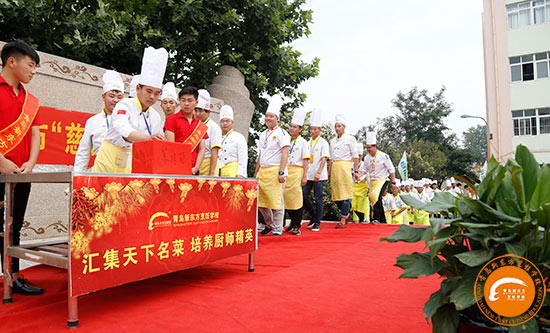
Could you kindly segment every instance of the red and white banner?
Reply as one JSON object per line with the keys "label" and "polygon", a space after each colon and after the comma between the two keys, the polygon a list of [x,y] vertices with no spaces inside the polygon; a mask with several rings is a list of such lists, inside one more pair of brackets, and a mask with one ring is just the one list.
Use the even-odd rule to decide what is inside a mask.
{"label": "red and white banner", "polygon": [[183,177],[136,177],[131,175],[111,177],[90,175],[73,177],[73,192],[70,253],[71,297],[200,265],[224,258],[252,252],[257,248],[256,222],[257,218],[257,179],[236,179]]}
{"label": "red and white banner", "polygon": [[[39,110],[41,143],[40,144],[40,151],[37,163],[42,164],[69,165],[74,165],[74,161],[77,149],[83,134],[86,121],[95,114],[81,112],[64,110],[47,107],[40,107]],[[93,165],[94,156],[91,157],[90,166]]]}

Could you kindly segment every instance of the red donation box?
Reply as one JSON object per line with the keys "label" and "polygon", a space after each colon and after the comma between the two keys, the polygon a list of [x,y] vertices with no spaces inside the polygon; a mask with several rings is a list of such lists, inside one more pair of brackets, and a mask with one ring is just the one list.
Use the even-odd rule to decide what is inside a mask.
{"label": "red donation box", "polygon": [[132,173],[156,174],[191,175],[192,166],[191,145],[180,143],[154,140],[148,141],[133,142]]}

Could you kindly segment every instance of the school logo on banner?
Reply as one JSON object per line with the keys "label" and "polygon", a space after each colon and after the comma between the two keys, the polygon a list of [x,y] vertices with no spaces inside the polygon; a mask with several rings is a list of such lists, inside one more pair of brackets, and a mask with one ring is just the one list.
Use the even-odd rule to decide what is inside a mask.
{"label": "school logo on banner", "polygon": [[481,312],[489,319],[497,324],[507,326],[516,326],[526,322],[535,316],[541,308],[545,298],[546,291],[543,277],[537,267],[525,258],[511,254],[507,254],[496,258],[487,263],[479,273],[475,281],[474,290],[477,304]]}

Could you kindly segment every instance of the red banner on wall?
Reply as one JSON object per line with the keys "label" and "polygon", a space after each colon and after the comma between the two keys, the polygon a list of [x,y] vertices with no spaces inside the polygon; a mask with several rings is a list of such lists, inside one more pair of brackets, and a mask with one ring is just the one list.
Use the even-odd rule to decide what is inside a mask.
{"label": "red banner on wall", "polygon": [[[74,165],[74,161],[77,149],[83,134],[86,122],[93,114],[83,112],[63,110],[47,107],[40,107],[39,111],[40,123],[40,134],[41,138],[40,151],[37,163],[42,164],[69,165]],[[89,163],[93,166],[93,157]]]}
{"label": "red banner on wall", "polygon": [[71,295],[76,296],[111,287],[200,265],[220,259],[255,251],[257,247],[256,223],[257,219],[257,179],[236,179],[184,177],[163,178],[123,176],[111,177],[95,176],[74,176],[71,228]]}

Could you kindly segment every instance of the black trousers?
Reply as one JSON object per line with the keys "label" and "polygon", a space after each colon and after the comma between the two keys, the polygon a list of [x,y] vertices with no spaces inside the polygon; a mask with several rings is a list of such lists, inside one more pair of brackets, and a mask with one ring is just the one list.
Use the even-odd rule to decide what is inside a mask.
{"label": "black trousers", "polygon": [[389,183],[390,182],[385,182],[380,191],[378,199],[376,203],[373,207],[373,219],[378,221],[379,222],[383,223],[387,223],[384,212],[384,209],[382,199],[383,194]]}
{"label": "black trousers", "polygon": [[302,220],[303,212],[303,206],[302,208],[295,210],[289,210],[287,209],[285,210],[288,214],[291,220],[290,227],[300,229]]}
{"label": "black trousers", "polygon": [[[22,228],[26,209],[31,187],[31,183],[19,183],[15,185],[13,201],[14,199],[13,224],[13,245],[20,245],[20,232]],[[19,258],[12,258],[12,272],[19,272]],[[0,182],[0,198],[3,202],[5,195],[5,184]],[[1,244],[0,249],[1,259],[3,265],[4,238],[0,237]],[[4,228],[4,207],[0,211],[0,218],[3,232]]]}

